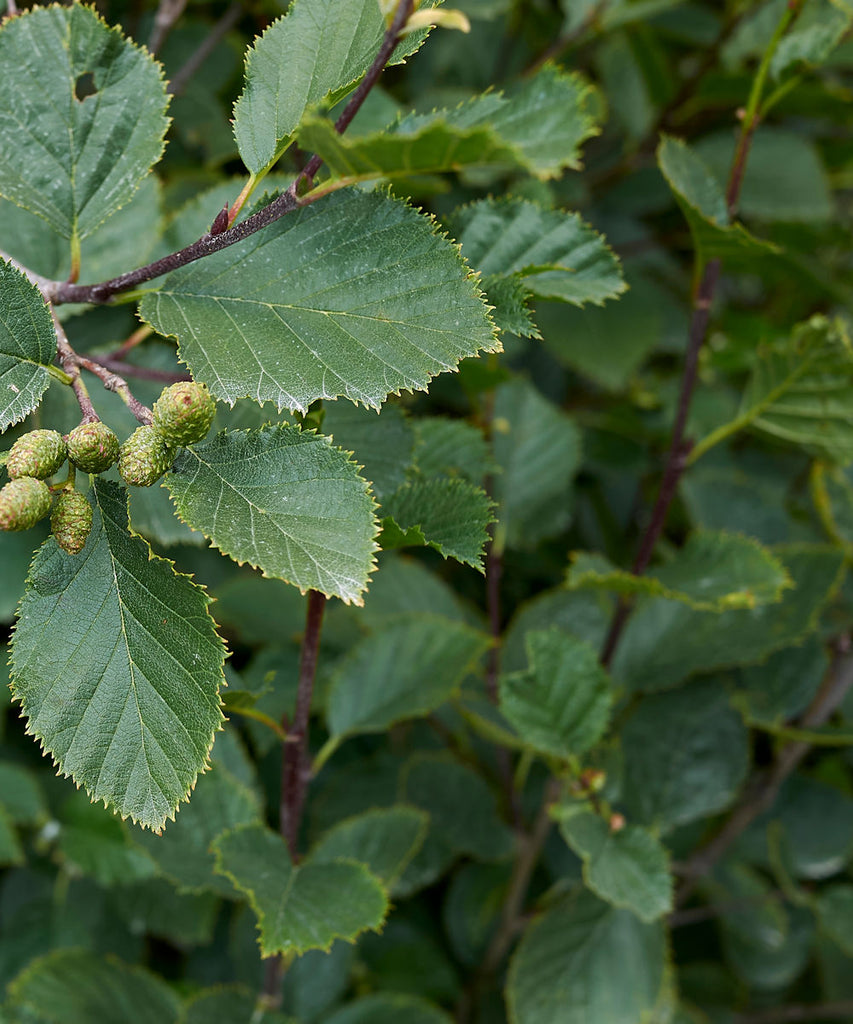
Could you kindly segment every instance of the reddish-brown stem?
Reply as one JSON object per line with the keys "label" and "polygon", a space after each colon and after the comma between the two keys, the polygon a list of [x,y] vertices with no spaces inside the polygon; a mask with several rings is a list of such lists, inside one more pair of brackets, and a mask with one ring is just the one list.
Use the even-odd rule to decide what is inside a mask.
{"label": "reddish-brown stem", "polygon": [[83,423],[94,422],[99,420],[84,383],[80,377],[80,367],[76,360],[76,354],[69,341],[62,325],[53,310],[51,310],[57,341],[57,355],[62,368],[71,379],[71,385],[80,408]]}
{"label": "reddish-brown stem", "polygon": [[151,410],[136,399],[132,393],[125,379],[92,359],[73,352],[73,361],[79,367],[89,371],[99,379],[106,390],[118,393],[133,415],[141,424],[150,425],[153,419]]}
{"label": "reddish-brown stem", "polygon": [[[315,155],[308,162],[293,184],[285,191],[253,215],[218,234],[207,234],[184,248],[146,265],[107,281],[89,285],[78,285],[67,282],[51,282],[44,295],[55,304],[78,302],[100,304],[107,302],[114,296],[224,249],[256,233],[294,210],[315,201],[310,195],[299,199],[297,191],[300,182],[313,178],[323,161]],[[400,33],[411,13],[414,0],[401,0],[375,60],[336,123],[341,132],[352,120],[371,89],[376,83],[399,40]]]}
{"label": "reddish-brown stem", "polygon": [[[706,336],[712,299],[720,275],[720,260],[714,259],[707,263],[694,300],[688,343],[676,415],[669,450],[662,480],[648,526],[643,535],[640,546],[631,570],[634,575],[642,575],[650,562],[656,544],[663,530],[668,512],[675,495],[689,449],[686,439],[686,425],[698,374],[699,355]],[[630,612],[630,605],[620,600],[613,618],[601,655],[601,661],[606,666],[610,664]]]}
{"label": "reddish-brown stem", "polygon": [[106,356],[90,356],[89,361],[124,377],[135,377],[139,379],[161,382],[168,384],[192,380],[190,374],[166,371],[153,368],[139,366]]}
{"label": "reddish-brown stem", "polygon": [[305,796],[311,772],[307,752],[308,726],[326,597],[318,591],[312,590],[308,593],[305,631],[302,643],[296,702],[293,721],[285,725],[290,740],[282,746],[281,794],[280,803],[280,830],[286,841],[293,861],[298,860],[298,837]]}

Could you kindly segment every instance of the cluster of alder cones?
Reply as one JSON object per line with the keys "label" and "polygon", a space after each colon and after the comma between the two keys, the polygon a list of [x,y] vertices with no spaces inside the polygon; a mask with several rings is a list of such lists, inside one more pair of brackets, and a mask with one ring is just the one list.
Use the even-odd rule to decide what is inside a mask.
{"label": "cluster of alder cones", "polygon": [[[194,382],[180,382],[164,389],[154,406],[152,424],[140,426],[122,445],[112,430],[101,421],[84,422],[65,436],[53,430],[35,430],[19,437],[8,453],[5,466],[10,480],[0,491],[0,530],[17,531],[29,529],[50,513],[52,532],[58,545],[72,556],[82,551],[92,527],[93,510],[85,495],[74,489],[74,469],[88,473],[103,473],[117,462],[119,475],[129,486],[151,486],[173,465],[179,448],[202,440],[210,429],[215,413],[215,403],[205,385]],[[72,467],[67,480],[51,489],[45,481],[59,471],[67,459]]]}

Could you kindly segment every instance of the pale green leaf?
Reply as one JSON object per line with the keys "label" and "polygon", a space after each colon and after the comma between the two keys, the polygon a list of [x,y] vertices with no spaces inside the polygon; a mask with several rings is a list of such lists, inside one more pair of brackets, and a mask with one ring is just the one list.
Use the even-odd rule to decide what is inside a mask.
{"label": "pale green leaf", "polygon": [[558,210],[546,210],[529,201],[518,199],[484,199],[462,208],[450,218],[449,229],[462,246],[463,256],[486,277],[520,274],[525,288],[538,297],[563,301],[579,306],[589,302],[600,306],[606,299],[617,298],[626,288],[619,261],[600,234],[584,223],[578,215]]}
{"label": "pale green leaf", "polygon": [[178,997],[163,980],[143,969],[128,966],[114,957],[104,958],[83,950],[67,949],[54,951],[33,961],[9,986],[9,1007],[21,1013],[31,1013],[40,1024],[130,1024],[176,1024],[180,1005]]}
{"label": "pale green leaf", "polygon": [[668,828],[694,821],[720,811],[733,801],[745,776],[749,760],[748,733],[740,717],[731,706],[725,688],[713,681],[697,681],[671,693],[654,695],[643,700],[627,719],[622,730],[622,743],[625,762],[623,798],[630,815],[643,823]]}
{"label": "pale green leaf", "polygon": [[793,65],[801,63],[810,68],[822,64],[843,39],[853,20],[853,11],[845,1],[837,2],[830,0],[810,0],[802,8],[797,18],[781,40],[772,57],[770,64],[771,73],[779,79]]}
{"label": "pale green leaf", "polygon": [[419,996],[405,993],[385,992],[362,997],[344,1006],[327,1019],[323,1024],[399,1024],[404,1021],[408,1024],[452,1024],[452,1018],[443,1010]]}
{"label": "pale green leaf", "polygon": [[819,612],[835,591],[843,572],[843,555],[837,549],[819,545],[789,545],[771,549],[781,560],[792,579],[793,587],[784,591],[781,602],[743,609],[736,608],[719,613],[696,611],[681,603],[659,598],[641,598],[627,625],[611,668],[614,679],[632,691],[665,689],[674,686],[694,673],[759,662],[775,651],[798,644],[815,629]]}
{"label": "pale green leaf", "polygon": [[541,338],[540,332],[533,318],[533,313],[529,306],[532,295],[528,289],[521,274],[516,273],[508,276],[494,275],[481,279],[481,285],[492,307],[491,314],[499,330],[520,337]]}
{"label": "pale green leaf", "polygon": [[569,816],[561,822],[560,829],[565,841],[584,862],[584,880],[587,886],[601,898],[615,906],[629,909],[645,922],[652,922],[672,910],[673,885],[666,849],[647,829],[636,825],[628,825],[614,832],[599,814],[584,811]]}
{"label": "pale green leaf", "polygon": [[189,365],[195,378],[206,382],[216,397],[233,404],[240,396],[304,411],[315,399],[343,397],[376,408],[392,393],[425,388],[433,375],[454,369],[460,360],[483,351],[500,350],[484,303],[473,278],[451,242],[436,233],[431,222],[414,209],[384,193],[346,190],[288,215],[244,241],[168,276],[161,290],[145,296],[140,313],[158,332],[179,337],[181,358]]}
{"label": "pale green leaf", "polygon": [[323,835],[310,851],[310,858],[313,863],[332,863],[338,860],[347,860],[361,863],[389,889],[395,883],[409,862],[423,844],[429,823],[427,815],[416,808],[402,805],[384,809],[374,809],[345,820]]}
{"label": "pale green leaf", "polygon": [[[273,23],[255,42],[246,59],[244,90],[234,106],[234,131],[242,160],[253,174],[261,174],[275,162],[292,142],[293,134],[308,108],[323,103],[330,105],[351,91],[372,63],[382,42],[386,26],[376,0],[298,0],[290,8],[286,16]],[[392,63],[399,63],[419,48],[427,34],[421,31],[407,38],[394,53]]]}
{"label": "pale green leaf", "polygon": [[820,927],[845,953],[849,957],[853,957],[853,884],[839,883],[823,889],[816,897],[815,909]]}
{"label": "pale green leaf", "polygon": [[103,806],[91,803],[82,791],[77,791],[64,805],[60,814],[61,827],[58,838],[58,846],[69,870],[88,875],[104,886],[129,884],[156,874],[156,863],[131,838],[127,824]]}
{"label": "pale green leaf", "polygon": [[775,246],[757,239],[738,223],[730,223],[723,192],[711,170],[697,154],[683,142],[668,136],[663,136],[657,152],[658,164],[688,223],[697,253],[703,261],[716,258],[749,262],[777,251]]}
{"label": "pale green leaf", "polygon": [[10,264],[0,259],[0,432],[19,421],[36,408],[49,383],[47,368],[56,355],[56,336],[51,315],[39,290],[19,271]]}
{"label": "pale green leaf", "polygon": [[[162,152],[168,121],[165,115],[167,99],[161,67],[145,52],[103,22],[93,8],[75,4],[66,8],[58,5],[26,11],[21,17],[6,20],[0,32],[0,74],[7,79],[12,75],[17,87],[4,90],[0,102],[0,147],[5,152],[0,171],[0,194],[41,216],[65,239],[84,239],[129,200]],[[86,85],[87,75],[94,92],[78,100],[77,89]]]}
{"label": "pale green leaf", "polygon": [[495,468],[488,443],[480,428],[464,420],[438,416],[426,416],[415,419],[414,428],[416,441],[414,459],[417,469],[424,477],[447,476],[458,476],[482,487],[485,479]]}
{"label": "pale green leaf", "polygon": [[215,988],[203,990],[195,995],[185,1003],[177,1024],[293,1024],[293,1019],[259,1005],[257,994],[246,988],[219,986]]}
{"label": "pale green leaf", "polygon": [[463,678],[490,646],[491,638],[457,621],[418,614],[400,616],[355,645],[336,668],[329,688],[327,700],[327,722],[333,737],[343,737],[354,733],[383,731],[395,722],[428,714],[456,692]]}
{"label": "pale green leaf", "polygon": [[698,531],[691,534],[683,548],[669,561],[639,577],[613,566],[601,555],[579,552],[572,554],[572,563],[567,575],[567,585],[572,589],[600,589],[620,594],[645,594],[680,601],[697,610],[718,611],[734,608],[751,608],[780,600],[783,590],[791,586],[787,572],[779,559],[753,539],[737,534]]}
{"label": "pale green leaf", "polygon": [[381,131],[365,135],[338,135],[331,120],[309,116],[297,132],[301,147],[322,156],[333,176],[333,184],[324,184],[323,188],[349,183],[384,177],[398,178],[407,176],[486,167],[521,168],[541,178],[554,178],[567,168],[579,169],[581,145],[598,132],[588,107],[591,88],[587,82],[550,64],[504,94],[492,92],[474,97],[453,109],[408,114]]}
{"label": "pale green leaf", "polygon": [[304,591],[312,589],[359,604],[373,566],[376,530],[373,500],[350,455],[332,446],[329,439],[287,424],[251,430],[223,432],[181,454],[166,481],[181,520],[208,537],[216,548],[240,563],[247,562],[268,576],[283,579]]}
{"label": "pale green leaf", "polygon": [[28,719],[28,729],[52,755],[61,772],[86,788],[93,800],[101,800],[143,825],[159,830],[185,800],[204,766],[221,718],[219,695],[225,651],[208,611],[209,600],[204,591],[153,554],[141,539],[128,533],[126,494],[114,484],[97,477],[89,496],[94,508],[94,526],[82,555],[68,556],[50,538],[34,558],[12,645],[13,691]]}
{"label": "pale green leaf", "polygon": [[797,327],[785,342],[759,350],[750,380],[744,392],[739,419],[756,430],[836,460],[847,462],[853,458],[853,429],[850,422],[849,410],[853,397],[851,374],[853,367],[853,348],[842,324],[817,316]]}
{"label": "pale green leaf", "polygon": [[495,459],[502,471],[494,479],[494,497],[499,503],[497,536],[505,537],[508,545],[530,547],[539,540],[561,532],[569,523],[572,511],[572,479],[580,463],[581,451],[580,431],[569,417],[547,400],[531,384],[519,380],[504,384],[496,391],[493,424],[493,444]]}
{"label": "pale green leaf", "polygon": [[382,885],[363,865],[352,862],[316,863],[309,859],[294,867],[283,838],[261,825],[249,825],[225,833],[213,843],[218,871],[230,879],[237,888],[247,896],[258,918],[259,942],[263,956],[289,952],[301,953],[313,949],[329,949],[336,937],[352,941],[361,931],[380,929],[388,909],[388,900]]}
{"label": "pale green leaf", "polygon": [[429,843],[434,843],[453,855],[468,856],[484,861],[503,860],[513,849],[513,833],[502,820],[495,795],[483,778],[470,768],[444,754],[418,754],[410,759],[401,775],[400,789],[406,800],[428,812],[430,819]]}
{"label": "pale green leaf", "polygon": [[493,503],[481,488],[462,479],[433,478],[428,480],[414,480],[403,485],[385,499],[381,508],[383,528],[382,541],[384,547],[393,547],[424,544],[435,549],[445,558],[453,558],[482,572],[485,547],[488,541],[488,525],[494,521]]}
{"label": "pale green leaf", "polygon": [[511,961],[506,990],[510,1024],[637,1024],[651,1013],[659,999],[665,979],[666,941],[661,923],[645,924],[628,911],[614,909],[583,890],[573,892],[550,907],[528,927]]}
{"label": "pale green leaf", "polygon": [[332,437],[335,445],[353,453],[356,460],[361,466],[361,475],[370,482],[373,493],[380,500],[401,485],[412,462],[415,441],[413,429],[399,405],[385,404],[378,415],[372,410],[365,410],[347,402],[337,401],[326,406],[322,423],[322,431]]}
{"label": "pale green leaf", "polygon": [[[833,215],[834,207],[829,180],[818,150],[812,141],[804,134],[772,127],[759,126],[752,138],[737,207],[744,216],[769,221],[801,222],[808,224],[828,221]],[[735,136],[729,130],[701,138],[695,145],[696,158],[703,161],[715,176],[720,189],[724,188],[734,156]]]}
{"label": "pale green leaf", "polygon": [[144,849],[156,862],[161,872],[176,885],[180,893],[214,892],[222,896],[233,897],[233,888],[214,871],[214,860],[210,847],[212,840],[227,830],[260,822],[261,810],[257,795],[220,765],[216,764],[198,782],[187,806],[182,808],[175,821],[162,836],[143,834],[138,840]]}
{"label": "pale green leaf", "polygon": [[597,653],[591,646],[558,629],[527,632],[525,639],[528,661],[528,670],[505,675],[500,682],[500,709],[524,742],[535,750],[564,760],[587,751],[600,739],[607,725],[612,698],[608,674],[599,664]]}

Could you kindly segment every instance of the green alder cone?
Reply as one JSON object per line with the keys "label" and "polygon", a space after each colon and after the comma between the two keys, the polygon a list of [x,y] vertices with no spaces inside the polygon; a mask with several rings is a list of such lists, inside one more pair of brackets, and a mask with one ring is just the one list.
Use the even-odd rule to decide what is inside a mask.
{"label": "green alder cone", "polygon": [[49,489],[43,481],[24,476],[10,481],[0,491],[0,530],[9,531],[18,531],[30,529],[49,513],[51,505],[51,498]]}
{"label": "green alder cone", "polygon": [[70,432],[66,439],[69,459],[78,468],[87,473],[102,473],[113,465],[119,457],[120,443],[114,432],[103,422],[98,421],[80,425]]}
{"label": "green alder cone", "polygon": [[74,490],[64,491],[59,495],[51,515],[51,526],[53,535],[59,547],[70,555],[75,555],[81,552],[91,531],[93,522],[93,513],[92,506],[84,495]]}
{"label": "green alder cone", "polygon": [[170,444],[185,446],[201,441],[208,433],[215,415],[215,402],[204,384],[193,382],[179,382],[163,390],[153,409],[153,426]]}
{"label": "green alder cone", "polygon": [[19,437],[11,448],[6,465],[11,480],[27,477],[43,480],[57,472],[67,457],[66,443],[57,431],[43,429],[30,432]]}
{"label": "green alder cone", "polygon": [[177,453],[174,445],[168,443],[153,426],[142,425],[121,446],[118,464],[119,472],[124,482],[130,486],[145,487],[153,485],[173,464]]}

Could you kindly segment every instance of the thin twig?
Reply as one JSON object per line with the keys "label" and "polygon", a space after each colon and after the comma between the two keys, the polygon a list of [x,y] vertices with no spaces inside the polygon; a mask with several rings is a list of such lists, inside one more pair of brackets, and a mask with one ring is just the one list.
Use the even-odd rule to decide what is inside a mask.
{"label": "thin twig", "polygon": [[106,390],[116,393],[127,406],[136,419],[144,425],[150,425],[153,420],[152,411],[136,399],[125,379],[92,359],[72,351],[73,361],[79,367],[87,370],[98,378]]}
{"label": "thin twig", "polygon": [[[308,729],[326,596],[311,589],[308,594],[305,631],[303,635],[295,709],[292,722],[283,716],[282,727],[288,739],[281,744],[281,784],[279,829],[288,847],[291,859],[295,864],[299,858],[298,840],[306,792],[311,775],[311,768],[308,756]],[[264,1005],[271,1009],[277,1009],[281,1003],[281,991],[286,962],[282,954],[267,959],[262,994]]]}
{"label": "thin twig", "polygon": [[210,56],[218,44],[239,21],[243,9],[241,3],[236,2],[231,4],[198,48],[178,71],[168,85],[167,91],[174,96],[180,95],[194,75]]}
{"label": "thin twig", "polygon": [[[742,797],[718,833],[706,844],[694,853],[683,866],[680,872],[685,878],[676,896],[676,905],[681,906],[693,892],[699,880],[711,870],[736,840],[759,815],[772,806],[783,782],[795,770],[812,748],[805,740],[787,743],[782,749],[770,769],[755,775],[747,785]],[[812,729],[823,726],[840,705],[853,685],[853,653],[849,653],[850,638],[846,635],[839,643],[833,662],[818,692],[809,707],[798,721],[799,728]]]}
{"label": "thin twig", "polygon": [[168,34],[185,9],[187,0],[160,0],[154,19],[151,33],[149,38],[148,49],[152,56],[156,56]]}
{"label": "thin twig", "polygon": [[[217,234],[207,234],[184,248],[146,265],[112,279],[92,285],[78,285],[67,282],[49,282],[51,290],[50,298],[56,303],[88,303],[101,304],[109,301],[112,297],[228,247],[248,237],[296,209],[306,206],[318,198],[310,195],[299,197],[297,191],[301,183],[312,178],[322,164],[322,159],[314,155],[289,188],[252,216]],[[411,13],[414,0],[401,0],[375,60],[336,123],[336,127],[341,132],[349,124],[378,80],[399,39],[401,31]]]}
{"label": "thin twig", "polygon": [[533,75],[543,67],[547,62],[554,60],[588,32],[595,24],[607,6],[607,0],[600,0],[587,13],[579,24],[569,31],[558,37],[536,58],[529,64],[524,73],[527,76]]}
{"label": "thin twig", "polygon": [[124,377],[129,377],[166,383],[168,384],[189,381],[193,378],[186,373],[166,371],[148,367],[139,366],[106,356],[93,356],[89,356],[89,361]]}
{"label": "thin twig", "polygon": [[80,367],[76,359],[76,355],[69,341],[62,325],[52,308],[51,312],[57,340],[57,353],[61,366],[71,379],[71,385],[81,411],[82,423],[97,422],[99,418],[92,403],[85,385],[80,376]]}

